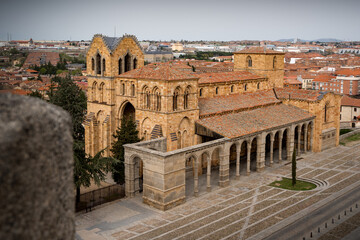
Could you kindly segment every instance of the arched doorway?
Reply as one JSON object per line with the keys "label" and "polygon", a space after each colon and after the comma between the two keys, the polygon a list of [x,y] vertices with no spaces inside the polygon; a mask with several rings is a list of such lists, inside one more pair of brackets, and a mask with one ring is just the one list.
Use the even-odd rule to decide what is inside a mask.
{"label": "arched doorway", "polygon": [[234,144],[230,147],[230,151],[229,155],[230,153],[229,170],[229,179],[233,178],[234,176],[235,178],[236,172],[236,165],[237,153],[238,155],[237,151],[237,147],[236,144]]}
{"label": "arched doorway", "polygon": [[130,120],[135,121],[135,109],[133,105],[129,102],[128,102],[124,105],[123,110],[121,115],[121,119]]}
{"label": "arched doorway", "polygon": [[254,138],[252,141],[251,145],[251,149],[250,164],[250,171],[256,171],[257,169],[257,144],[258,146],[257,142],[257,138]]}
{"label": "arched doorway", "polygon": [[265,148],[265,166],[270,166],[271,164],[270,157],[271,159],[271,135],[270,133],[266,136],[265,141],[266,139]]}
{"label": "arched doorway", "polygon": [[288,160],[290,159],[287,159],[289,146],[288,136],[289,134],[289,130],[287,129],[285,129],[283,133],[282,141],[281,158],[281,159],[286,160],[284,159]]}
{"label": "arched doorway", "polygon": [[242,145],[241,143],[240,154],[240,175],[246,175],[247,167],[247,148],[248,150],[247,145],[248,145],[247,141],[243,141]]}

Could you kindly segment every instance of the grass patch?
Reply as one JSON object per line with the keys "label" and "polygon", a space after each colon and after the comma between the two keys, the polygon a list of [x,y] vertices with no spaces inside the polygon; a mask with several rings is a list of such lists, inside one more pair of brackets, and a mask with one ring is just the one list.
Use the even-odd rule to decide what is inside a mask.
{"label": "grass patch", "polygon": [[276,187],[284,189],[299,191],[304,191],[311,190],[316,188],[316,186],[315,184],[304,181],[297,180],[295,185],[293,187],[292,184],[292,179],[286,178],[284,178],[280,181],[276,181],[270,184],[270,186]]}
{"label": "grass patch", "polygon": [[348,133],[352,131],[351,129],[340,129],[340,135],[342,135]]}
{"label": "grass patch", "polygon": [[360,133],[356,133],[358,134],[355,134],[344,139],[340,141],[340,144],[345,146],[349,143],[350,144],[352,142],[359,141],[360,139]]}
{"label": "grass patch", "polygon": [[351,141],[356,141],[360,140],[360,133],[358,134],[356,134],[351,136],[347,138],[346,139],[346,140]]}

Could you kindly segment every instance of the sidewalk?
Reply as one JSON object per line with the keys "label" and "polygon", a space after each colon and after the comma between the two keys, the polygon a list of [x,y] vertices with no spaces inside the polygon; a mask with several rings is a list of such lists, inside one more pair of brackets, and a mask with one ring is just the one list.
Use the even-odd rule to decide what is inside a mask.
{"label": "sidewalk", "polygon": [[291,175],[291,165],[285,165],[285,161],[280,164],[276,163],[271,167],[267,167],[262,173],[253,173],[249,176],[242,175],[239,180],[232,179],[229,187],[223,188],[214,188],[211,193],[201,192],[199,197],[188,197],[186,203],[165,212],[155,209],[143,204],[140,196],[130,199],[123,199],[98,208],[91,212],[78,215],[76,219],[77,231],[77,239],[197,239],[217,239],[221,238],[238,239],[246,239],[266,229],[271,229],[275,224],[287,221],[296,213],[330,197],[341,189],[360,181],[360,144],[352,147],[339,146],[316,154],[311,153],[301,156],[303,159],[299,160],[297,173],[298,177],[316,179],[328,182],[328,186],[304,192],[290,191],[271,187],[267,185],[280,177]]}

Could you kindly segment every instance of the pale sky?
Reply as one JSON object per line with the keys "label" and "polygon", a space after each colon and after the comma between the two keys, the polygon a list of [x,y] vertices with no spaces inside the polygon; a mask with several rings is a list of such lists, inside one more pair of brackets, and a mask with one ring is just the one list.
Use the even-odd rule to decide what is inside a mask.
{"label": "pale sky", "polygon": [[342,40],[360,40],[360,0],[200,0],[59,0],[0,0],[0,40],[6,40],[9,32],[13,40],[31,39],[38,40],[90,40],[94,34],[99,33],[110,36],[114,36],[114,28],[116,28],[116,37],[121,36],[125,33],[136,35],[139,40],[222,40],[274,40],[297,37],[301,39],[310,40],[321,38],[336,38]]}

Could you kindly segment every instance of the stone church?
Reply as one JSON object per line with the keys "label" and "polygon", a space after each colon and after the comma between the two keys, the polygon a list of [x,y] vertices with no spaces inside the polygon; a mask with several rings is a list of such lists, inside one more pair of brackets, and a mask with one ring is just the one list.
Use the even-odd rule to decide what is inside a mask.
{"label": "stone church", "polygon": [[[197,69],[191,62],[172,61],[165,63],[151,64],[144,66],[144,53],[136,38],[130,35],[117,38],[95,35],[87,53],[88,97],[87,117],[84,124],[85,130],[86,151],[90,156],[111,145],[113,140],[112,135],[121,124],[121,119],[130,118],[136,122],[142,142],[125,146],[125,155],[126,195],[130,197],[141,193],[145,203],[160,209],[165,210],[183,203],[187,196],[209,191],[215,186],[226,187],[230,181],[241,181],[241,175],[248,175],[254,171],[261,172],[264,168],[290,161],[294,147],[298,155],[309,151],[318,152],[338,145],[339,137],[341,96],[334,93],[283,88],[284,70],[284,53],[278,52],[261,47],[247,48],[234,54],[233,69],[208,66]],[[105,154],[110,154],[108,147]]]}

